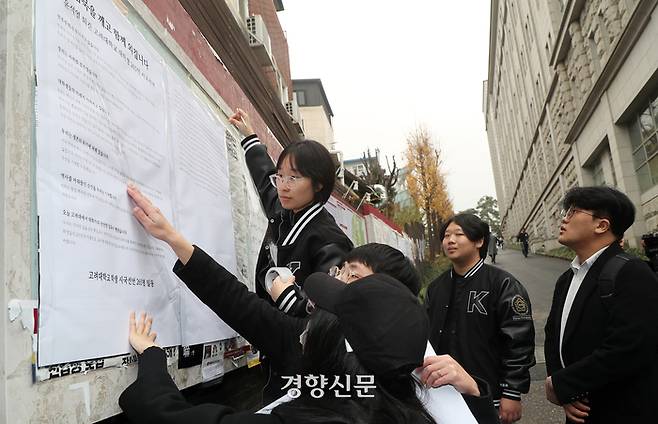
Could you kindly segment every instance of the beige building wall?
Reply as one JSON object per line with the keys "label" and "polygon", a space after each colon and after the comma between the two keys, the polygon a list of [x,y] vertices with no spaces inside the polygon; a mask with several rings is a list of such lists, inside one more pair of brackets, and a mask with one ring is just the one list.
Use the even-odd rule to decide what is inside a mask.
{"label": "beige building wall", "polygon": [[[507,239],[526,226],[534,249],[558,247],[556,240],[561,199],[568,188],[578,185],[611,185],[626,193],[637,206],[636,224],[625,234],[631,246],[638,245],[640,234],[658,227],[658,154],[653,177],[650,156],[656,153],[646,140],[642,143],[635,129],[641,113],[658,97],[658,23],[657,0],[542,0],[534,1],[494,0],[492,4],[489,73],[485,94],[485,117],[504,235]],[[658,128],[658,113],[653,122]]]}
{"label": "beige building wall", "polygon": [[333,150],[334,139],[333,128],[324,107],[320,105],[321,106],[300,106],[299,109],[300,115],[303,122],[305,138],[314,140],[320,142],[329,150]]}

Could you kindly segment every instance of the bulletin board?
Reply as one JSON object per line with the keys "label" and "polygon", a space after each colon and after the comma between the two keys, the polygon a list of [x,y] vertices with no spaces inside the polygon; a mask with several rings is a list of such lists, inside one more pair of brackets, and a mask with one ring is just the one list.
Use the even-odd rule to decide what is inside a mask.
{"label": "bulletin board", "polygon": [[[16,92],[7,124],[23,135],[12,138],[7,150],[17,153],[3,159],[13,179],[1,185],[9,205],[5,218],[5,248],[12,247],[13,254],[1,266],[13,275],[3,296],[9,314],[1,335],[8,348],[5,359],[7,379],[0,391],[6,401],[6,418],[12,422],[45,422],[57,417],[57,422],[94,422],[119,413],[118,396],[136,377],[136,358],[127,341],[129,310],[147,311],[154,316],[159,345],[165,346],[171,373],[181,389],[216,377],[235,366],[244,366],[245,360],[224,361],[230,349],[240,358],[249,344],[222,322],[185,287],[171,271],[176,258],[165,243],[148,236],[131,214],[132,205],[125,192],[129,180],[137,184],[189,240],[201,247],[245,283],[253,286],[256,255],[267,225],[240,149],[238,133],[228,125],[230,109],[178,44],[163,29],[144,2],[135,0],[38,0],[34,2],[9,1],[14,27],[5,29],[19,62],[6,79],[14,82],[6,95]],[[184,356],[199,357],[191,368],[179,368]],[[21,85],[24,75],[30,75],[29,85]]]}

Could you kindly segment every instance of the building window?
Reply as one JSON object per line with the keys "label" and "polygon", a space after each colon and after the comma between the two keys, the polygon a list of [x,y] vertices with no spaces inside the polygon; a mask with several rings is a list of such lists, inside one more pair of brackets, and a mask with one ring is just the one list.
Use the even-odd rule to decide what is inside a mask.
{"label": "building window", "polygon": [[356,176],[361,177],[365,175],[366,173],[365,165],[361,164],[358,164],[356,167],[355,171]]}
{"label": "building window", "polygon": [[657,131],[658,125],[658,96],[636,117],[630,128],[633,151],[633,159],[641,190],[645,191],[658,184],[658,135]]}
{"label": "building window", "polygon": [[297,91],[294,91],[295,96],[296,94],[297,100],[297,104],[300,106],[305,106],[306,104],[305,91],[301,90]]}
{"label": "building window", "polygon": [[605,146],[597,156],[592,164],[588,168],[591,174],[592,180],[592,184],[596,186],[603,186],[616,187],[617,183],[612,156],[608,144],[607,137],[603,143]]}
{"label": "building window", "polygon": [[601,68],[600,58],[597,46],[595,39],[595,34],[593,30],[589,35],[588,40],[589,47],[591,58],[592,63],[594,66],[593,72],[594,70],[597,74],[600,72]]}
{"label": "building window", "polygon": [[613,155],[609,154],[609,164],[611,171],[612,178],[614,187],[617,187],[617,181],[615,169],[613,161],[612,156]]}
{"label": "building window", "polygon": [[602,186],[606,185],[606,183],[603,168],[603,162],[601,157],[600,157],[595,164],[592,170],[593,182],[595,186]]}

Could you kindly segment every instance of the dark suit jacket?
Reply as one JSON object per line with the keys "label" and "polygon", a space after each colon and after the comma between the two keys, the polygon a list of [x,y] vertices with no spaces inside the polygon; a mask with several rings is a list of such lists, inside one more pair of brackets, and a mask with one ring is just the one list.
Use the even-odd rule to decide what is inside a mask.
{"label": "dark suit jacket", "polygon": [[615,242],[602,253],[589,270],[574,300],[566,326],[562,347],[562,353],[566,368],[561,365],[559,353],[560,323],[565,300],[573,274],[571,269],[564,273],[556,283],[551,310],[546,325],[545,355],[548,375],[552,376],[552,380],[558,399],[563,404],[586,398],[590,401],[591,411],[587,423],[649,423],[658,421],[658,279],[645,263],[639,260],[631,260],[621,268],[616,278],[614,296],[609,309],[602,304],[598,288],[598,277],[607,261],[622,250]]}

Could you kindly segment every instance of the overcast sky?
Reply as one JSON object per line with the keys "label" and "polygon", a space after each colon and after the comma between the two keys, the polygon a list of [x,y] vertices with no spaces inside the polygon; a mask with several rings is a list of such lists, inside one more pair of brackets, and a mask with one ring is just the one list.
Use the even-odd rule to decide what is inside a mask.
{"label": "overcast sky", "polygon": [[364,149],[379,147],[382,153],[395,156],[401,162],[407,134],[422,123],[430,130],[437,145],[442,151],[450,194],[456,211],[474,206],[482,195],[496,196],[482,110],[482,82],[487,79],[489,24],[489,1],[408,0],[404,1],[347,0],[283,0],[284,9],[279,16],[289,44],[292,79],[321,78],[334,115],[333,125],[337,148],[345,152],[345,158],[361,157]]}

